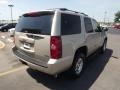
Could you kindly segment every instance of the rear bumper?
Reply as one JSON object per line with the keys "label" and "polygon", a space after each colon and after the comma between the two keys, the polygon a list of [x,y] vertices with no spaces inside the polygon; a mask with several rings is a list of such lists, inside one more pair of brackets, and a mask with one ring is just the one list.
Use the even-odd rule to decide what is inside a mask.
{"label": "rear bumper", "polygon": [[[18,51],[15,47],[12,49],[14,54],[21,60],[26,63],[27,63],[27,65],[31,67],[33,69],[38,70],[45,73],[52,75],[54,75],[64,71],[70,68],[72,64],[72,57],[70,56],[57,60],[55,59],[49,59],[48,62],[43,62],[44,61],[38,60],[42,62],[37,63],[34,63],[35,60],[32,58],[30,58],[30,57],[23,54],[19,52]],[[28,59],[31,59],[29,62]]]}

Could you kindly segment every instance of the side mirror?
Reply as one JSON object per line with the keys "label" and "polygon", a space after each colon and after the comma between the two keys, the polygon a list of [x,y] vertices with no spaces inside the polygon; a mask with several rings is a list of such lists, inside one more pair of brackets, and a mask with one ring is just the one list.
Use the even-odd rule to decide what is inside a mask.
{"label": "side mirror", "polygon": [[100,25],[96,31],[97,32],[102,32],[102,27],[101,29]]}

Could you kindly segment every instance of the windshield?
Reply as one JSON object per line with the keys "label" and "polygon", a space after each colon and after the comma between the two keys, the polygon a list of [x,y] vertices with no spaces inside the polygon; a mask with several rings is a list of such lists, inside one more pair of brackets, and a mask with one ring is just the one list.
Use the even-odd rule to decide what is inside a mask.
{"label": "windshield", "polygon": [[44,13],[36,15],[33,16],[33,12],[32,14],[24,15],[21,17],[16,27],[16,31],[21,32],[28,33],[39,34],[46,35],[50,35],[51,31],[52,22],[53,18],[53,13],[48,13],[42,14]]}

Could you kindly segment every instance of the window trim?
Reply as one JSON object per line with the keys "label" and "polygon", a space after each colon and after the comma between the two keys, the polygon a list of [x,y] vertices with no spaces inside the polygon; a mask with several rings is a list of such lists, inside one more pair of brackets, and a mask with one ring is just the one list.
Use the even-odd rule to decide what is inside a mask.
{"label": "window trim", "polygon": [[[94,25],[96,23],[100,27],[99,23],[95,19],[92,19],[92,21]],[[94,28],[93,28],[94,32],[100,32],[99,28],[97,27],[98,30],[97,31],[96,30],[94,30]],[[93,27],[94,27],[94,26]]]}
{"label": "window trim", "polygon": [[[92,19],[88,17],[84,17],[84,25],[86,33],[94,33],[94,31],[93,26]],[[87,32],[86,27],[85,18],[90,19],[91,24],[92,28],[92,32]]]}
{"label": "window trim", "polygon": [[[80,15],[71,14],[67,13],[61,13],[61,27],[60,25],[61,29],[61,34],[62,36],[69,35],[74,35],[81,34],[82,30],[82,20]],[[67,34],[63,34],[62,31],[62,14],[74,16],[78,16],[80,21],[80,32],[79,33]]]}

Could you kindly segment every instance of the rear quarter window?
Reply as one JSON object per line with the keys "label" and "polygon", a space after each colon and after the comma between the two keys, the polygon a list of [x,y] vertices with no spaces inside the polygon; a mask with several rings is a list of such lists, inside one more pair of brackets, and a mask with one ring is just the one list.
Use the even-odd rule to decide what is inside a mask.
{"label": "rear quarter window", "polygon": [[92,33],[93,32],[93,28],[92,23],[90,18],[86,17],[84,19],[85,28],[87,33]]}
{"label": "rear quarter window", "polygon": [[81,33],[81,23],[80,16],[67,14],[61,14],[61,34],[64,35],[78,34]]}
{"label": "rear quarter window", "polygon": [[100,32],[101,30],[101,28],[97,21],[93,19],[92,22],[93,20],[93,28],[95,32]]}

